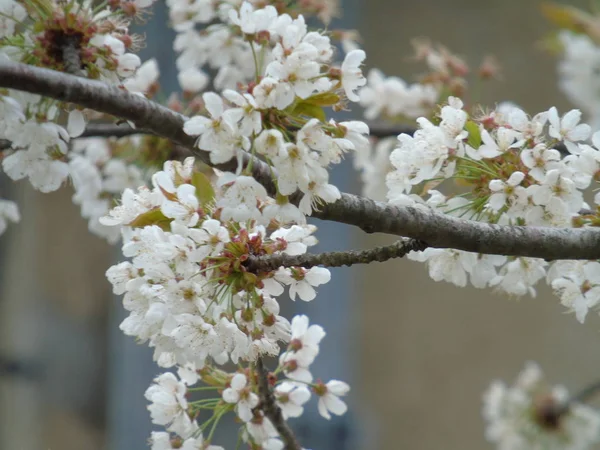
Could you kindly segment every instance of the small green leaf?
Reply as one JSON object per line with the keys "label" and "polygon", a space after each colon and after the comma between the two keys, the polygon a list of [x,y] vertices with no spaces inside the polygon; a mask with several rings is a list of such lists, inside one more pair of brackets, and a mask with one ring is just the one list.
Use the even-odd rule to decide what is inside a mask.
{"label": "small green leaf", "polygon": [[472,121],[467,121],[465,128],[469,134],[467,142],[469,145],[475,149],[479,148],[482,142],[481,135],[478,124]]}
{"label": "small green leaf", "polygon": [[566,29],[578,33],[585,32],[586,25],[589,25],[590,16],[577,8],[570,6],[565,6],[554,3],[542,3],[541,8],[542,14],[552,23],[560,28]]}
{"label": "small green leaf", "polygon": [[327,121],[326,120],[326,116],[324,111],[322,107],[317,106],[313,104],[307,103],[304,100],[296,105],[292,113],[296,115],[301,115],[313,118],[316,118],[323,122]]}
{"label": "small green leaf", "polygon": [[156,225],[166,231],[170,231],[170,224],[173,219],[165,217],[159,207],[157,207],[149,211],[138,216],[131,222],[128,225],[134,228],[142,228],[147,226]]}
{"label": "small green leaf", "polygon": [[211,183],[208,177],[204,173],[200,172],[194,172],[192,175],[192,184],[196,189],[196,196],[198,199],[201,206],[203,207],[213,202],[215,197],[215,193]]}
{"label": "small green leaf", "polygon": [[331,92],[323,92],[325,93],[320,93],[312,96],[304,100],[305,103],[322,107],[331,106],[335,105],[335,104],[339,103],[340,99],[339,95]]}

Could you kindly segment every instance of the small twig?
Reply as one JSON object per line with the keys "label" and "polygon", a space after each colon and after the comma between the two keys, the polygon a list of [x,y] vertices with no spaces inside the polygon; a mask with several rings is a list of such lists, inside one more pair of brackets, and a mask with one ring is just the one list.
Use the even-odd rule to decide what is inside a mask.
{"label": "small twig", "polygon": [[321,265],[327,267],[333,267],[350,266],[354,264],[367,264],[373,262],[383,262],[390,259],[403,257],[411,251],[421,251],[429,246],[424,242],[414,239],[402,239],[389,246],[381,246],[366,250],[355,250],[336,252],[328,252],[316,254],[306,254],[294,256],[283,254],[260,256],[250,256],[245,263],[247,269],[252,272],[267,272],[282,267],[300,267],[309,268]]}
{"label": "small twig", "polygon": [[596,381],[596,382],[587,386],[577,393],[570,398],[570,401],[573,402],[583,403],[587,401],[596,394],[600,391],[600,381]]}
{"label": "small twig", "polygon": [[571,407],[575,404],[582,404],[587,402],[592,397],[600,391],[600,381],[598,381],[585,387],[562,403],[552,401],[548,402],[541,402],[536,409],[536,415],[541,422],[547,426],[554,427],[559,423],[560,423],[561,417],[569,413]]}
{"label": "small twig", "polygon": [[289,426],[284,418],[281,410],[276,403],[275,398],[269,385],[268,376],[268,372],[264,366],[262,358],[258,358],[256,366],[258,373],[258,386],[261,403],[261,407],[265,415],[272,423],[278,432],[285,446],[284,450],[303,450],[297,439],[294,433]]}

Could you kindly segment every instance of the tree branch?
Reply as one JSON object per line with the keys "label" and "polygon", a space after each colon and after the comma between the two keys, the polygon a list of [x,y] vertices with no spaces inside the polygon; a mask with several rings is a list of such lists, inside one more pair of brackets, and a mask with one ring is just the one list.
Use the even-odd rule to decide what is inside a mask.
{"label": "tree branch", "polygon": [[[563,228],[503,226],[471,221],[414,207],[399,207],[350,194],[343,193],[337,202],[322,206],[321,210],[313,213],[313,217],[357,226],[369,233],[380,232],[421,240],[433,247],[458,249],[477,253],[535,257],[549,260],[562,259],[576,259],[589,260],[600,259],[600,230]],[[235,159],[223,164],[215,165],[210,162],[209,153],[195,148],[196,139],[184,133],[183,126],[186,117],[154,102],[100,82],[23,64],[2,60],[0,64],[0,86],[42,95],[62,101],[73,103],[134,122],[139,129],[153,130],[156,134],[188,149],[202,161],[223,171],[235,171],[238,166]],[[252,172],[255,179],[264,186],[271,195],[276,193],[272,167],[244,152],[242,162],[244,169],[253,159]],[[292,199],[297,203],[302,196],[297,193]]]}
{"label": "tree branch", "polygon": [[584,403],[591,399],[594,396],[600,392],[600,381],[596,381],[596,382],[585,387],[580,391],[570,397],[569,402],[572,403]]}
{"label": "tree branch", "polygon": [[280,267],[300,267],[309,268],[320,265],[328,267],[333,267],[350,266],[354,264],[367,264],[373,262],[384,262],[390,259],[403,257],[411,251],[421,251],[428,247],[426,243],[412,239],[402,239],[391,245],[376,247],[371,249],[358,251],[356,250],[336,252],[328,252],[316,254],[306,254],[294,256],[283,254],[260,256],[251,256],[246,260],[245,265],[248,270],[252,272],[266,272],[274,270]]}
{"label": "tree branch", "polygon": [[78,137],[115,137],[117,138],[126,137],[138,134],[146,134],[155,135],[155,133],[151,130],[133,128],[127,124],[97,123],[91,123],[87,125],[85,131]]}
{"label": "tree branch", "polygon": [[302,448],[293,432],[283,417],[281,410],[276,403],[275,398],[269,385],[268,373],[261,358],[258,358],[256,367],[258,374],[257,373],[260,402],[260,406],[266,416],[275,427],[285,445],[285,450],[302,450]]}

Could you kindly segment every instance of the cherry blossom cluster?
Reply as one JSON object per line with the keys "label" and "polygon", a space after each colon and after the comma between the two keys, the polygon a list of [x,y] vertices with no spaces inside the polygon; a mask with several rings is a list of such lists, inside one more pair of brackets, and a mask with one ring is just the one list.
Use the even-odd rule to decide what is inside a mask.
{"label": "cherry blossom cluster", "polygon": [[[575,109],[560,117],[555,107],[530,118],[516,106],[505,105],[493,112],[479,117],[470,117],[459,98],[450,97],[447,105],[442,107],[434,122],[424,118],[418,118],[419,129],[413,135],[401,134],[398,138],[398,147],[389,155],[393,170],[387,174],[388,198],[392,204],[436,209],[447,214],[490,223],[535,226],[565,227],[594,225],[596,214],[584,200],[583,191],[597,181],[600,158],[600,132],[593,135],[591,145],[586,142],[591,130],[587,124],[579,124],[581,113]],[[577,313],[577,318],[582,322],[588,309],[596,305],[600,299],[592,288],[596,283],[591,269],[582,264],[574,264],[566,274],[552,268],[553,264],[534,258],[518,258],[493,255],[479,255],[457,250],[429,248],[422,252],[412,253],[408,257],[428,263],[430,276],[437,281],[444,280],[464,287],[469,279],[472,285],[479,288],[491,286],[513,295],[535,294],[534,285],[545,277],[560,296],[563,304]],[[459,187],[466,188],[466,192],[447,196],[435,189],[446,180],[454,180]],[[414,193],[415,189],[428,196],[427,200]],[[563,153],[554,148],[559,144],[563,145]],[[574,286],[578,282],[578,296],[574,294]],[[596,196],[594,202],[598,204],[600,196]]]}
{"label": "cherry blossom cluster", "polygon": [[[0,136],[10,142],[11,147],[5,150],[0,157],[3,171],[13,180],[28,178],[33,187],[42,192],[50,192],[59,189],[69,177],[75,190],[73,201],[81,207],[82,216],[89,220],[90,230],[114,243],[119,237],[119,231],[101,225],[97,220],[107,213],[111,206],[112,199],[121,194],[125,187],[136,187],[143,184],[142,173],[135,164],[127,163],[124,159],[115,157],[117,154],[106,139],[72,139],[83,132],[85,124],[79,111],[71,111],[66,128],[53,121],[57,118],[59,111],[53,104],[40,101],[40,97],[10,92],[11,96],[0,96],[0,112],[4,119],[0,125]],[[13,221],[19,220],[12,208],[4,209],[6,217]],[[33,118],[28,121],[25,111]],[[44,121],[38,121],[41,116]],[[68,145],[72,145],[70,152]]]}
{"label": "cherry blossom cluster", "polygon": [[562,56],[558,64],[559,86],[573,104],[582,109],[586,114],[589,122],[593,129],[600,129],[600,81],[598,75],[598,68],[600,64],[600,47],[589,37],[583,34],[577,34],[564,30],[559,35],[559,39],[562,49]]}
{"label": "cherry blossom cluster", "polygon": [[91,0],[79,1],[74,0],[64,1],[51,0],[22,2],[9,0],[2,3],[2,27],[0,27],[0,52],[13,60],[118,84],[124,79],[132,75],[142,62],[131,50],[136,50],[141,43],[140,38],[130,34],[128,30],[131,20],[144,12],[155,0],[113,0],[103,3],[98,7]]}
{"label": "cherry blossom cluster", "polygon": [[598,79],[598,67],[600,63],[600,36],[598,32],[598,10],[592,6],[591,13],[570,5],[562,5],[558,3],[547,3],[542,6],[542,11],[548,20],[559,29],[547,37],[545,43],[547,49],[559,56],[558,65],[559,87],[572,103],[582,110],[587,115],[586,119],[595,131],[600,127],[600,85]]}
{"label": "cherry blossom cluster", "polygon": [[[515,105],[501,104],[493,112],[476,114],[464,107],[468,66],[442,46],[416,42],[417,59],[426,62],[429,71],[414,85],[373,68],[365,79],[360,68],[367,55],[355,45],[353,33],[334,30],[309,31],[305,17],[315,13],[326,25],[338,9],[336,0],[298,2],[221,0],[166,0],[177,36],[174,43],[182,95],[174,94],[166,102],[170,108],[188,116],[182,130],[195,139],[195,152],[207,152],[213,166],[237,161],[237,170],[226,172],[199,166],[192,158],[174,162],[176,147],[160,137],[136,135],[121,139],[81,138],[90,119],[108,119],[96,113],[30,94],[0,88],[0,159],[3,171],[13,180],[27,179],[35,189],[50,193],[69,181],[90,230],[113,243],[122,238],[123,260],[105,273],[129,314],[120,326],[123,332],[152,347],[158,366],[176,371],[159,374],[145,393],[153,423],[164,428],[150,436],[151,449],[219,450],[211,441],[221,418],[233,414],[241,425],[241,438],[253,449],[278,450],[288,445],[271,411],[275,405],[285,420],[301,416],[311,396],[317,396],[319,414],[325,418],[346,413],[346,382],[315,380],[311,368],[326,332],[302,314],[289,320],[280,314],[281,295],[310,302],[331,275],[327,268],[297,266],[256,269],[252,262],[279,255],[300,256],[316,243],[315,228],[305,217],[342,196],[329,181],[329,169],[350,152],[364,180],[367,195],[401,207],[409,206],[493,224],[559,227],[588,227],[600,225],[600,192],[589,206],[582,194],[600,179],[600,133],[580,121],[581,113],[574,109],[561,117],[555,107],[531,117]],[[148,98],[158,91],[159,68],[153,59],[142,63],[135,53],[142,40],[128,31],[132,21],[145,15],[154,0],[110,0],[98,4],[88,0],[6,0],[0,3],[0,58],[102,81]],[[563,388],[546,388],[537,365],[528,365],[512,388],[495,383],[486,396],[484,415],[489,424],[486,436],[502,449],[553,448],[585,449],[600,439],[600,415],[568,399]],[[427,264],[431,278],[460,286],[491,287],[513,295],[535,294],[535,284],[544,279],[581,323],[600,302],[600,263],[596,261],[547,261],[533,258],[487,255],[431,247],[408,256]],[[560,69],[562,89],[599,125],[596,72],[598,47],[590,37],[565,32],[559,35],[565,54]],[[420,127],[413,133],[373,143],[368,141],[369,129],[365,122],[328,119],[326,110],[343,111],[351,101],[360,103],[368,120],[415,121]],[[14,202],[0,199],[0,232],[21,218]],[[260,161],[271,169],[273,193],[252,177],[252,166]],[[477,73],[482,78],[492,77],[498,69],[487,59]],[[333,40],[341,40],[345,54],[339,65]],[[263,359],[277,357],[276,367],[265,374]],[[440,190],[452,181],[455,185],[445,193]]]}
{"label": "cherry blossom cluster", "polygon": [[495,443],[499,450],[527,450],[531,449],[558,450],[585,450],[593,448],[600,442],[600,413],[589,406],[570,400],[566,389],[562,386],[550,386],[544,378],[542,371],[536,363],[528,362],[512,386],[507,386],[501,381],[494,381],[484,396],[483,416],[487,423],[485,435],[488,441]]}
{"label": "cherry blossom cluster", "polygon": [[[319,398],[319,410],[324,417],[345,412],[346,406],[340,399],[349,389],[345,382],[314,383],[310,368],[319,350],[319,343],[325,334],[321,327],[309,324],[307,316],[296,316],[291,323],[279,313],[280,307],[276,298],[289,286],[289,297],[311,302],[316,296],[315,287],[330,281],[330,272],[324,268],[281,267],[272,271],[253,273],[243,263],[251,257],[282,253],[299,256],[316,243],[311,225],[289,225],[272,218],[274,203],[253,178],[226,173],[220,175],[215,193],[207,176],[194,170],[194,158],[187,158],[184,163],[167,161],[163,169],[152,176],[152,188],[125,189],[121,203],[99,222],[107,226],[122,226],[124,255],[132,259],[111,267],[106,274],[116,294],[124,294],[123,305],[130,313],[120,326],[123,331],[154,348],[154,358],[161,367],[178,367],[182,381],[178,381],[172,373],[161,375],[146,394],[154,423],[177,435],[169,440],[200,443],[203,429],[195,420],[201,408],[211,408],[214,413],[211,418],[197,417],[215,425],[226,412],[234,411],[245,426],[244,439],[265,448],[278,448],[265,442],[277,436],[274,426],[258,407],[258,386],[255,369],[257,358],[279,355],[279,362],[274,374],[283,373],[287,379],[276,386],[275,397],[286,417],[298,417],[302,412],[302,406],[310,397],[309,386]],[[209,402],[188,402],[183,394],[199,381],[222,392],[222,396]],[[243,372],[229,374],[216,367],[230,361],[244,368]],[[170,448],[158,443],[165,435],[160,433],[153,436],[154,448]],[[280,345],[287,349],[280,355]]]}
{"label": "cherry blossom cluster", "polygon": [[[106,142],[96,140],[78,141],[70,151],[74,139],[84,133],[87,117],[98,114],[68,107],[55,101],[11,90],[0,90],[0,139],[9,144],[0,155],[3,171],[13,180],[28,178],[34,188],[43,192],[55,191],[70,178],[75,189],[74,202],[81,206],[82,216],[88,219],[91,231],[115,243],[119,231],[101,226],[97,219],[107,213],[113,196],[121,193],[125,187],[136,187],[142,184],[142,175],[135,165],[114,157]],[[153,59],[141,65],[139,58],[133,53],[141,42],[139,37],[128,33],[129,22],[152,4],[153,0],[112,1],[97,8],[91,1],[77,2],[38,1],[18,2],[11,0],[0,5],[0,58],[26,63],[104,81],[141,94],[149,92],[158,79],[158,67]],[[3,216],[15,221],[17,217],[9,208]],[[61,119],[63,110],[68,111],[68,120]]]}
{"label": "cherry blossom cluster", "polygon": [[[339,189],[329,183],[328,166],[340,162],[345,153],[368,146],[368,127],[363,122],[351,121],[337,123],[333,119],[326,121],[323,107],[341,108],[346,100],[359,101],[355,90],[366,82],[359,68],[366,54],[361,50],[353,50],[347,54],[340,68],[331,66],[333,48],[328,35],[309,31],[302,15],[294,19],[288,14],[279,14],[273,6],[255,10],[250,3],[244,1],[239,11],[229,8],[227,30],[237,30],[244,54],[250,55],[250,78],[254,77],[244,92],[225,89],[221,95],[214,92],[205,92],[202,96],[206,114],[193,117],[185,124],[184,131],[191,136],[198,136],[197,144],[200,149],[210,152],[211,163],[218,164],[239,157],[245,151],[264,158],[276,170],[278,193],[284,198],[300,190],[304,195],[298,207],[303,214],[310,215],[319,202],[333,202],[340,197]],[[223,56],[217,44],[205,46]],[[236,83],[247,83],[248,77],[236,79]],[[189,64],[192,58],[182,56],[182,60]],[[242,58],[231,58],[239,63]]]}
{"label": "cherry blossom cluster", "polygon": [[[367,120],[377,120],[392,124],[413,124],[415,119],[422,117],[430,117],[434,115],[439,104],[444,102],[448,95],[460,97],[468,92],[467,76],[471,71],[466,62],[443,46],[431,44],[428,40],[415,40],[413,44],[415,51],[415,60],[425,62],[428,71],[419,77],[417,82],[410,84],[398,76],[387,77],[378,69],[371,69],[367,76],[367,83],[359,92],[360,104],[364,109],[364,115]],[[377,140],[369,146],[361,146],[355,154],[354,166],[361,174],[364,195],[377,200],[384,201],[386,197],[385,177],[392,169],[389,156],[397,141],[391,137]],[[493,78],[498,74],[498,69],[493,59],[485,58],[476,72],[481,81]]]}
{"label": "cherry blossom cluster", "polygon": [[[167,0],[172,24],[177,33],[173,48],[180,55],[177,61],[180,81],[191,92],[198,92],[197,84],[193,81],[206,77],[202,69],[218,71],[213,81],[216,90],[235,89],[239,83],[257,82],[256,75],[280,78],[298,75],[298,79],[288,82],[292,86],[279,88],[289,93],[290,87],[306,91],[314,78],[322,89],[326,87],[326,80],[319,77],[319,69],[314,63],[327,63],[333,54],[327,35],[316,32],[308,33],[303,15],[317,15],[326,24],[338,10],[338,0],[291,2],[284,4],[277,2],[222,0],[213,1],[197,0]],[[281,66],[277,65],[265,70],[274,59],[283,63],[282,53],[289,53],[299,45],[298,53]],[[274,46],[278,40],[282,43],[278,48]],[[344,38],[348,33],[336,33]],[[315,50],[319,53],[319,57],[311,54]],[[308,59],[305,64],[298,59]],[[203,29],[197,29],[196,25],[201,25]]]}

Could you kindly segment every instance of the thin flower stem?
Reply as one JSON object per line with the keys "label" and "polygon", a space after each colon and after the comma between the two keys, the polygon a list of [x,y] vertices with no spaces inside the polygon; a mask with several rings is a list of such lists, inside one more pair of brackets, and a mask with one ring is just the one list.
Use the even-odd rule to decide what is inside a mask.
{"label": "thin flower stem", "polygon": [[226,412],[227,411],[218,413],[217,417],[212,426],[207,438],[207,440],[209,443],[212,439],[214,433],[219,422],[222,417]]}
{"label": "thin flower stem", "polygon": [[593,397],[600,392],[600,380],[594,383],[587,386],[577,393],[570,398],[570,403],[585,403],[589,401]]}
{"label": "thin flower stem", "polygon": [[251,50],[253,57],[255,68],[255,79],[256,83],[259,83],[260,76],[259,73],[259,64],[257,55],[255,50],[254,43],[251,39],[250,42],[249,40]]}

